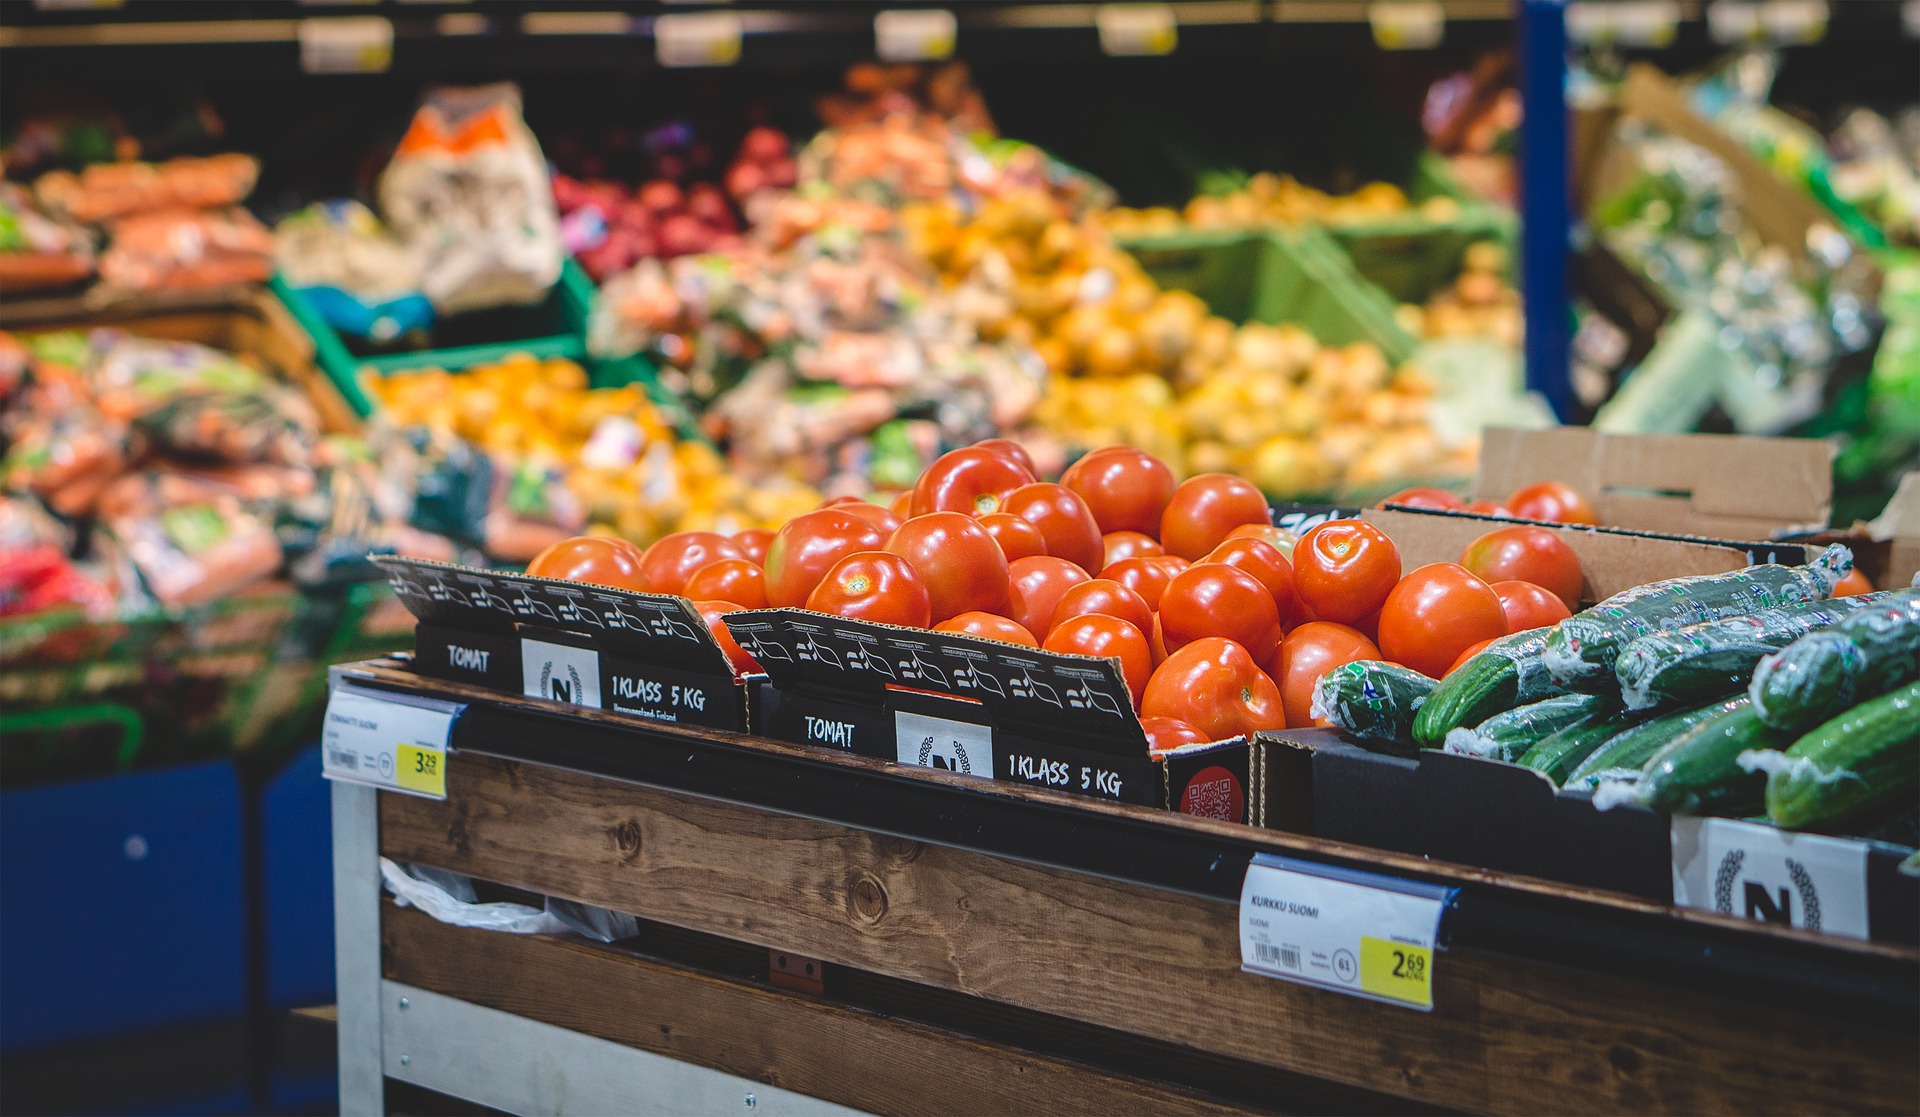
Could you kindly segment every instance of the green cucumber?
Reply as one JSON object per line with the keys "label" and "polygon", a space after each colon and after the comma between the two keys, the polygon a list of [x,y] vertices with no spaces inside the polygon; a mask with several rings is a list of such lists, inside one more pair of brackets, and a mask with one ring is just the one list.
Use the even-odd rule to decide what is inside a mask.
{"label": "green cucumber", "polygon": [[1594,751],[1625,727],[1628,716],[1612,707],[1560,730],[1538,743],[1521,756],[1518,763],[1547,775],[1557,785],[1563,784],[1572,770]]}
{"label": "green cucumber", "polygon": [[1911,797],[1920,784],[1920,682],[1914,682],[1863,703],[1801,736],[1780,757],[1755,757],[1756,766],[1767,769],[1764,798],[1767,815],[1778,826],[1794,830],[1828,828]]}
{"label": "green cucumber", "polygon": [[1815,631],[1823,630],[1857,612],[1883,603],[1891,594],[1880,593],[1794,603],[1643,636],[1628,644],[1613,668],[1626,707],[1638,710],[1675,707],[1735,693],[1749,685],[1756,665],[1768,655]]}
{"label": "green cucumber", "polygon": [[1758,813],[1764,805],[1765,774],[1741,762],[1741,754],[1756,750],[1777,750],[1789,743],[1790,738],[1762,724],[1749,705],[1724,717],[1705,721],[1669,743],[1649,759],[1636,786],[1635,799],[1646,806],[1676,814],[1746,816]]}
{"label": "green cucumber", "polygon": [[1781,730],[1804,730],[1833,718],[1858,702],[1920,677],[1920,590],[1892,591],[1881,603],[1801,639],[1760,661],[1748,691],[1763,722]]}
{"label": "green cucumber", "polygon": [[1555,685],[1540,659],[1550,628],[1536,628],[1496,639],[1483,651],[1447,675],[1431,693],[1414,722],[1413,737],[1422,748],[1441,748],[1452,729],[1478,725],[1498,713],[1562,693],[1562,688]]}
{"label": "green cucumber", "polygon": [[1720,701],[1655,718],[1626,729],[1609,739],[1576,767],[1566,780],[1566,786],[1592,788],[1604,777],[1636,777],[1644,765],[1660,748],[1703,722],[1725,716],[1746,707],[1748,699],[1742,697]]}
{"label": "green cucumber", "polygon": [[1472,728],[1455,728],[1446,735],[1445,751],[1460,755],[1470,755],[1510,762],[1518,760],[1534,746],[1555,733],[1610,707],[1610,698],[1600,695],[1577,694],[1557,696],[1494,715]]}
{"label": "green cucumber", "polygon": [[1620,654],[1631,641],[1649,634],[1800,601],[1823,600],[1852,568],[1851,551],[1835,544],[1805,568],[1764,563],[1726,574],[1685,577],[1656,582],[1619,593],[1565,620],[1550,631],[1540,657],[1555,680],[1568,689],[1592,690],[1604,688],[1614,681],[1613,671]]}
{"label": "green cucumber", "polygon": [[1402,742],[1409,738],[1415,716],[1435,687],[1435,680],[1398,664],[1381,661],[1355,661],[1330,669],[1316,682],[1311,696],[1310,717],[1323,718],[1345,733],[1361,739]]}

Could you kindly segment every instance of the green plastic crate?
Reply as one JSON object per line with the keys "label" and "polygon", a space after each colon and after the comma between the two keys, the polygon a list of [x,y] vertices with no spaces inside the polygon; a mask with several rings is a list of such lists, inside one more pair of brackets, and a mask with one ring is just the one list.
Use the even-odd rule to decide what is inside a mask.
{"label": "green plastic crate", "polygon": [[1474,243],[1492,241],[1505,249],[1507,264],[1505,277],[1510,284],[1516,280],[1517,217],[1498,206],[1464,204],[1458,216],[1448,221],[1434,221],[1416,211],[1379,221],[1329,228],[1328,234],[1348,256],[1355,271],[1398,302],[1420,304],[1458,275],[1465,252]]}
{"label": "green plastic crate", "polygon": [[1369,341],[1396,365],[1412,356],[1419,342],[1394,320],[1394,305],[1387,295],[1357,275],[1345,254],[1321,229],[1304,228],[1279,230],[1185,232],[1130,239],[1121,243],[1161,287],[1191,291],[1207,303],[1212,312],[1235,322],[1298,323],[1322,343],[1338,345]]}

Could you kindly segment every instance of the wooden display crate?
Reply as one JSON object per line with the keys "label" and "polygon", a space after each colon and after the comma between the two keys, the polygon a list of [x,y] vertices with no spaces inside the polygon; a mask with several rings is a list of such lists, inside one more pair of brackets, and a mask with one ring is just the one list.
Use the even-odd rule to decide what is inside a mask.
{"label": "wooden display crate", "polygon": [[[1901,1111],[1920,1095],[1920,951],[1752,924],[1627,897],[1289,834],[575,707],[423,678],[390,661],[341,669],[354,684],[466,703],[453,735],[444,802],[334,785],[343,1112],[378,1112],[387,1077],[512,1111],[810,1112],[1142,1112],[1469,1110],[1496,1113]],[[1443,923],[1430,1014],[1243,972],[1238,934],[1240,881],[1256,852],[1458,888]],[[456,872],[513,894],[559,897],[637,916],[642,934],[616,944],[453,928],[380,899],[379,858]]]}

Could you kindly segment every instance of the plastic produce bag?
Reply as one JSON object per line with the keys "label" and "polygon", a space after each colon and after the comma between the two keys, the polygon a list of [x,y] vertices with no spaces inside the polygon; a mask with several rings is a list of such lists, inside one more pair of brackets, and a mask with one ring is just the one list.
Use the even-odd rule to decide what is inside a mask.
{"label": "plastic produce bag", "polygon": [[380,208],[420,265],[422,290],[443,314],[539,302],[558,279],[562,257],[558,216],[541,150],[521,116],[519,88],[504,83],[470,88],[445,88],[432,92],[415,116],[379,183]]}
{"label": "plastic produce bag", "polygon": [[433,307],[422,292],[418,262],[365,205],[348,199],[317,203],[286,217],[275,228],[275,262],[283,279],[301,292],[332,327],[356,336],[385,341],[432,324]]}
{"label": "plastic produce bag", "polygon": [[383,857],[380,862],[384,885],[401,907],[414,906],[438,921],[450,925],[519,934],[561,934],[572,932],[602,942],[612,942],[638,935],[638,921],[630,915],[565,900],[546,898],[546,911],[512,902],[479,903],[470,879],[446,871],[400,864]]}

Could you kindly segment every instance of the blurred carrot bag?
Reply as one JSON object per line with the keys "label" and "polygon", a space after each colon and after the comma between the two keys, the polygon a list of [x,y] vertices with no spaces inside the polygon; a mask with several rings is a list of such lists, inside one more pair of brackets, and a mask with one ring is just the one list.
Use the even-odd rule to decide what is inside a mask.
{"label": "blurred carrot bag", "polygon": [[539,302],[558,279],[562,257],[557,213],[542,152],[522,117],[518,86],[506,83],[468,88],[444,88],[429,93],[378,184],[380,203],[389,225],[419,261],[423,291],[442,314]]}

